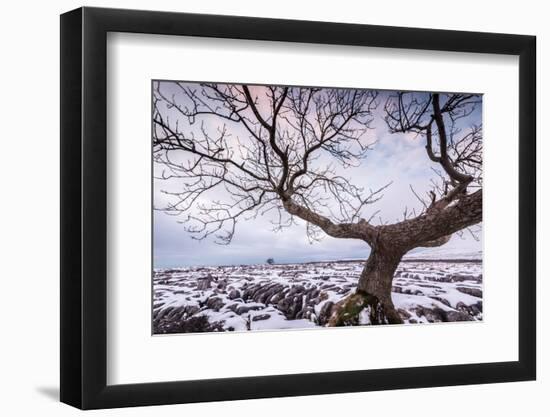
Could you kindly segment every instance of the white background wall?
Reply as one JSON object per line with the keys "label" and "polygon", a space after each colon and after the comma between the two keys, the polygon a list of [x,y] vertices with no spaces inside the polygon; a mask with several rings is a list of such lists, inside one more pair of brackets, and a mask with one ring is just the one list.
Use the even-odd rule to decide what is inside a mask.
{"label": "white background wall", "polygon": [[[0,128],[0,174],[2,202],[0,206],[1,283],[0,314],[2,337],[0,348],[0,408],[3,415],[74,415],[78,411],[57,402],[59,367],[58,357],[59,193],[59,14],[82,5],[79,1],[62,0],[54,3],[34,1],[3,3],[0,18]],[[242,15],[450,29],[535,34],[538,38],[538,125],[539,153],[538,208],[539,214],[538,321],[538,378],[536,382],[291,398],[100,411],[93,415],[199,415],[203,416],[234,415],[278,416],[283,415],[338,415],[344,413],[404,415],[411,416],[443,415],[448,416],[479,415],[546,415],[550,409],[547,396],[550,389],[550,369],[548,357],[550,337],[550,310],[543,305],[550,288],[547,278],[549,271],[544,261],[550,249],[550,222],[539,213],[550,211],[550,193],[546,185],[550,175],[550,165],[542,160],[550,146],[541,139],[550,133],[542,117],[550,111],[546,98],[550,93],[550,84],[546,75],[550,73],[550,28],[544,2],[536,1],[484,2],[465,0],[457,2],[394,0],[390,2],[314,1],[279,0],[275,2],[207,0],[191,2],[160,0],[88,1],[86,5],[222,14]]]}

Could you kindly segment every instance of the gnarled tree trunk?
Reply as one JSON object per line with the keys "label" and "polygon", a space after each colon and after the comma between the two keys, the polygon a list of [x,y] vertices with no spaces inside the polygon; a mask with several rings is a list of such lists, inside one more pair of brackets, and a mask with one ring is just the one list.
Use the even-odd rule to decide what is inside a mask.
{"label": "gnarled tree trunk", "polygon": [[372,247],[370,255],[359,278],[358,285],[355,293],[336,304],[333,310],[329,326],[338,326],[358,324],[397,324],[403,322],[395,308],[391,297],[392,285],[395,272],[404,254],[402,250],[394,247],[388,242],[378,240],[377,244]]}
{"label": "gnarled tree trunk", "polygon": [[394,275],[403,255],[403,252],[384,245],[373,248],[359,279],[357,292],[373,296],[382,304],[387,321],[391,324],[396,323],[401,323],[402,321],[394,306],[391,296],[392,286]]}

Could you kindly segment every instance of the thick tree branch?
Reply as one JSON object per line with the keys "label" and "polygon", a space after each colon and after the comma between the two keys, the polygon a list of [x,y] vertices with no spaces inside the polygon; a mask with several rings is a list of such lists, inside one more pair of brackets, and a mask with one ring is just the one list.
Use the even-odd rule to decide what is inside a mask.
{"label": "thick tree branch", "polygon": [[364,221],[361,221],[357,223],[343,223],[335,224],[330,219],[315,212],[303,206],[296,203],[289,199],[290,200],[283,201],[283,205],[286,211],[295,216],[322,229],[329,236],[337,238],[360,239],[369,242],[373,242],[377,234],[376,229],[377,228]]}
{"label": "thick tree branch", "polygon": [[379,232],[396,247],[406,252],[416,247],[425,246],[437,246],[438,241],[444,243],[445,239],[452,234],[482,221],[482,189],[471,194],[463,195],[451,205],[436,211],[429,211],[415,218],[390,225],[378,227]]}
{"label": "thick tree branch", "polygon": [[[442,112],[440,108],[439,97],[439,93],[434,93],[432,100],[433,109],[434,113],[433,117],[437,126],[440,146],[440,154],[438,161],[450,178],[460,183],[470,183],[473,179],[471,176],[460,173],[454,168],[448,156],[447,150],[448,146],[448,139]],[[431,128],[429,128],[430,137],[431,135]],[[430,138],[430,150],[431,148],[431,136]]]}

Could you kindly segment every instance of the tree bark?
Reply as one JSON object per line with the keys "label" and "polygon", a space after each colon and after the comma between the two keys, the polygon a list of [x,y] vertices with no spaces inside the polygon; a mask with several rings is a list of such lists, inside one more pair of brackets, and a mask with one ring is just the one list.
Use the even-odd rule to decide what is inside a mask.
{"label": "tree bark", "polygon": [[393,249],[385,245],[377,245],[372,249],[369,257],[359,279],[357,292],[376,297],[382,306],[388,323],[403,323],[394,306],[391,296],[392,286],[394,275],[403,255],[401,251]]}
{"label": "tree bark", "polygon": [[403,251],[389,242],[379,239],[372,246],[370,255],[359,278],[358,285],[356,291],[334,306],[328,326],[344,326],[362,324],[398,324],[403,322],[396,309],[391,298],[392,286],[394,275],[404,253]]}

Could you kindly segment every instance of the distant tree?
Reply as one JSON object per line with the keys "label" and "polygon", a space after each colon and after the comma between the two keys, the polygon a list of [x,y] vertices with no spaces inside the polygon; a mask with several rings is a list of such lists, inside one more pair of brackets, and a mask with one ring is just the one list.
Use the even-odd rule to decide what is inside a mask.
{"label": "distant tree", "polygon": [[[174,215],[182,215],[188,229],[198,240],[214,235],[218,243],[227,244],[232,240],[238,220],[274,212],[275,231],[291,225],[296,217],[305,220],[308,238],[318,240],[322,233],[337,238],[362,240],[371,247],[370,254],[359,279],[356,291],[334,307],[329,325],[352,324],[348,317],[368,308],[372,324],[403,322],[392,303],[391,292],[394,273],[403,256],[414,248],[439,246],[447,242],[452,234],[482,221],[481,124],[465,127],[460,125],[459,120],[478,110],[480,97],[472,94],[398,93],[388,96],[383,109],[387,126],[394,133],[412,133],[425,139],[426,163],[434,166],[439,178],[426,198],[416,194],[422,205],[421,212],[404,210],[403,219],[392,224],[373,224],[374,215],[363,218],[365,207],[379,200],[386,186],[375,190],[356,185],[336,172],[335,163],[345,167],[358,165],[372,147],[364,139],[373,119],[373,111],[378,104],[378,91],[367,90],[207,84],[159,83],[154,86],[153,137],[154,160],[163,168],[157,178],[180,184],[178,190],[163,190],[172,199],[162,210]],[[368,178],[357,178],[358,183],[368,184]]]}
{"label": "distant tree", "polygon": [[266,261],[267,264],[272,265],[276,262],[275,261],[274,258],[268,258]]}

